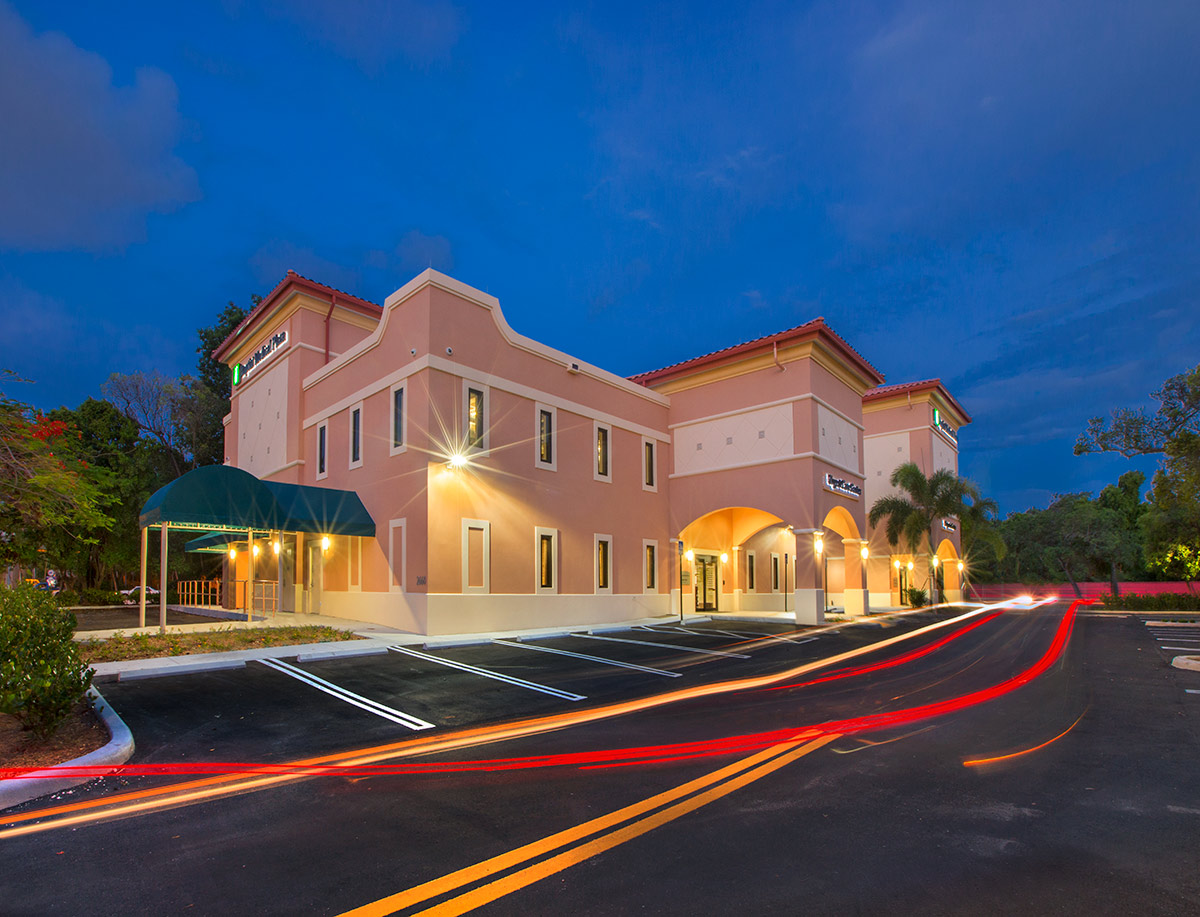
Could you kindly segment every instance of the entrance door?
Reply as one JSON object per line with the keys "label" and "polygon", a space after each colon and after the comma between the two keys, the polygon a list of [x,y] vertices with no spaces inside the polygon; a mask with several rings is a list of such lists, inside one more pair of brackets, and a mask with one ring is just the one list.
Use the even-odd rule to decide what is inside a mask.
{"label": "entrance door", "polygon": [[319,543],[309,543],[307,547],[307,556],[304,568],[304,596],[305,612],[311,614],[320,614],[323,583],[323,553]]}
{"label": "entrance door", "polygon": [[718,566],[719,560],[715,555],[696,555],[695,607],[697,611],[718,611]]}
{"label": "entrance door", "polygon": [[908,569],[902,564],[898,570],[899,580],[899,596],[901,605],[906,607],[909,603],[908,588]]}

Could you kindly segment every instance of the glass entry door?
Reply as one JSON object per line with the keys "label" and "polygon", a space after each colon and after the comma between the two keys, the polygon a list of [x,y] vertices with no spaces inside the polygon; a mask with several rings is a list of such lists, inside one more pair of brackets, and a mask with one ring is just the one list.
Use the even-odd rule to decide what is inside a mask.
{"label": "glass entry door", "polygon": [[695,600],[696,611],[718,611],[718,594],[719,590],[718,569],[718,558],[713,555],[696,555]]}

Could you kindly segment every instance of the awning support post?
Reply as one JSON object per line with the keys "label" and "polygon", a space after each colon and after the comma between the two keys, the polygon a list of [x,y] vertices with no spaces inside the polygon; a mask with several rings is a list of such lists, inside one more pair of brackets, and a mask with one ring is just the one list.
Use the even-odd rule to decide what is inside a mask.
{"label": "awning support post", "polygon": [[254,555],[254,533],[252,529],[249,533],[248,544],[248,573],[246,589],[246,626],[250,627],[252,623],[254,599],[253,595],[254,587],[254,574],[255,570]]}
{"label": "awning support post", "polygon": [[140,564],[139,595],[139,628],[145,628],[146,607],[147,569],[148,547],[148,527],[141,527],[140,538]]}
{"label": "awning support post", "polygon": [[159,623],[160,633],[166,634],[167,576],[168,527],[165,523],[160,526],[160,580]]}

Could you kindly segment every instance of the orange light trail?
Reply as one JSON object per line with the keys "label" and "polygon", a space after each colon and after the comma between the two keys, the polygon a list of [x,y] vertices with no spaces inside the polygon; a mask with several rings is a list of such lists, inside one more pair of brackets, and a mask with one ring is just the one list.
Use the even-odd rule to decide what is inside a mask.
{"label": "orange light trail", "polygon": [[1086,709],[1066,730],[1049,740],[1031,748],[1003,755],[984,758],[966,760],[962,763],[966,767],[975,767],[999,762],[1024,756],[1045,748],[1062,738],[1075,728],[1087,713]]}

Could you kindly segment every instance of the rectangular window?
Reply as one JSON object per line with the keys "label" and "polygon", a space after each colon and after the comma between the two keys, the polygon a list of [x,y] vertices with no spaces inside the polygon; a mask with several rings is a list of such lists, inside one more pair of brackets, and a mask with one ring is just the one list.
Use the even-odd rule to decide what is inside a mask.
{"label": "rectangular window", "polygon": [[467,448],[484,449],[485,422],[484,393],[479,389],[469,388],[467,392]]}
{"label": "rectangular window", "polygon": [[389,520],[389,529],[388,558],[390,570],[390,592],[404,592],[404,571],[406,559],[405,518]]}
{"label": "rectangular window", "polygon": [[405,424],[404,409],[405,390],[403,386],[394,389],[392,393],[392,451],[393,455],[405,445]]}
{"label": "rectangular window", "polygon": [[643,436],[642,440],[643,456],[643,469],[642,490],[650,492],[657,492],[657,443],[652,439]]}
{"label": "rectangular window", "polygon": [[323,423],[318,426],[317,441],[317,479],[327,476],[327,423]]}
{"label": "rectangular window", "polygon": [[350,409],[350,468],[360,467],[362,463],[362,408],[361,404]]}
{"label": "rectangular window", "polygon": [[756,556],[754,551],[746,551],[747,573],[746,583],[748,592],[752,592],[756,591]]}
{"label": "rectangular window", "polygon": [[349,537],[348,568],[349,572],[348,585],[349,591],[354,592],[361,591],[361,582],[362,546],[360,537]]}
{"label": "rectangular window", "polygon": [[611,482],[611,462],[610,447],[612,431],[610,426],[595,422],[594,427],[595,456],[594,473],[594,479],[606,482]]}
{"label": "rectangular window", "polygon": [[549,528],[535,527],[535,561],[536,567],[535,592],[539,594],[555,594],[558,590],[558,553],[557,549],[558,537],[558,530]]}
{"label": "rectangular window", "polygon": [[466,594],[487,594],[490,590],[490,523],[482,520],[462,519],[462,591]]}
{"label": "rectangular window", "polygon": [[643,541],[644,557],[644,591],[649,592],[657,591],[657,541]]}
{"label": "rectangular window", "polygon": [[539,461],[544,464],[553,464],[553,416],[549,410],[539,410]]}
{"label": "rectangular window", "polygon": [[771,589],[774,594],[780,592],[780,555],[773,553],[771,555]]}
{"label": "rectangular window", "polygon": [[611,535],[595,535],[595,587],[597,593],[612,594],[612,560]]}

